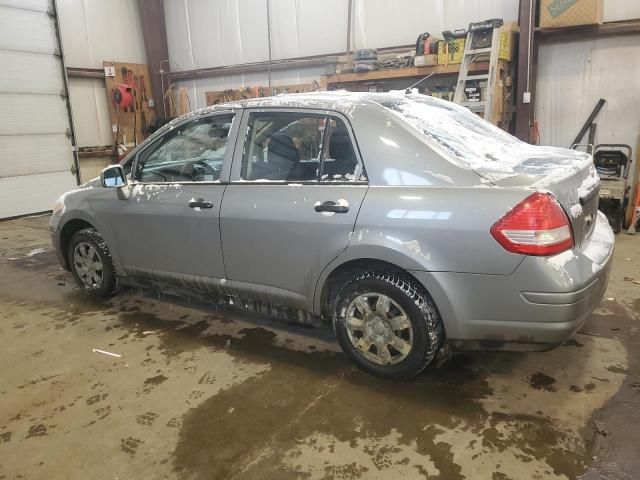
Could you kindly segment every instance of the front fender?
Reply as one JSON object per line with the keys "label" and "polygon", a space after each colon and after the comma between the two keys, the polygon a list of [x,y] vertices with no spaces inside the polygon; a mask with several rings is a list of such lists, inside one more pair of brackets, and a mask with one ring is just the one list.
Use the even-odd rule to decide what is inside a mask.
{"label": "front fender", "polygon": [[[57,224],[52,232],[56,248],[61,250],[61,234],[66,225],[75,220],[81,220],[93,226],[102,236],[112,256],[112,260],[117,273],[122,276],[123,271],[117,257],[117,253],[115,247],[112,229],[109,222],[109,218],[106,206],[115,200],[115,189],[87,189],[71,192],[64,197],[64,209],[57,220]],[[53,227],[55,222],[52,217],[51,226]]]}

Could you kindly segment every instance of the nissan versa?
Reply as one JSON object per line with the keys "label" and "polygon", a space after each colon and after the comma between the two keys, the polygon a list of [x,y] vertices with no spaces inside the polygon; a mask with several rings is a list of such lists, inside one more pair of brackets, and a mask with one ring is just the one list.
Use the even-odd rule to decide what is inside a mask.
{"label": "nissan versa", "polygon": [[572,336],[599,303],[607,285],[614,243],[613,234],[605,217],[597,211],[599,182],[590,156],[577,151],[527,145],[457,105],[412,92],[375,93],[319,92],[250,100],[210,107],[185,115],[158,130],[117,165],[108,166],[98,178],[62,196],[56,203],[50,225],[59,260],[88,295],[109,296],[126,284],[302,319],[322,317],[332,326],[345,353],[364,370],[386,378],[409,378],[424,369],[445,347],[538,350],[552,349]]}

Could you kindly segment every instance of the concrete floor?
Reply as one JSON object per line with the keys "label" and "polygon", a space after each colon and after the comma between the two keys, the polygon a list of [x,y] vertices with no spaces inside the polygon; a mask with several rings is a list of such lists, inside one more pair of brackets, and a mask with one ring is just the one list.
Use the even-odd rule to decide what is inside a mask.
{"label": "concrete floor", "polygon": [[[583,478],[638,479],[640,432],[640,286],[623,277],[640,277],[640,238],[620,235],[608,296],[576,338],[552,352],[531,354],[479,353],[458,356],[438,369],[432,367],[411,383],[394,383],[378,380],[356,370],[345,360],[332,338],[321,331],[295,328],[229,311],[202,311],[126,292],[106,301],[91,301],[80,294],[70,274],[60,269],[48,242],[47,216],[0,222],[0,379],[0,478],[97,479],[194,478],[198,479],[381,478],[478,479],[540,479]],[[119,353],[120,359],[92,352],[93,348]]]}

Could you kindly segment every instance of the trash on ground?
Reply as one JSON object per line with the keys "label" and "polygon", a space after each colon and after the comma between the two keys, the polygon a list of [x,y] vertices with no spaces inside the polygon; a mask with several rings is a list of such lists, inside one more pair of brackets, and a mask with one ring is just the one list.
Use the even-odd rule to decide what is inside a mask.
{"label": "trash on ground", "polygon": [[155,331],[151,330],[146,330],[148,331],[143,331],[142,333],[143,335],[147,335],[155,333]]}
{"label": "trash on ground", "polygon": [[625,281],[629,281],[635,284],[640,285],[640,281],[635,279],[631,277],[626,277],[625,275],[624,279]]}
{"label": "trash on ground", "polygon": [[94,348],[93,350],[92,348],[93,353],[98,353],[118,358],[121,358],[121,355],[119,354],[106,351]]}

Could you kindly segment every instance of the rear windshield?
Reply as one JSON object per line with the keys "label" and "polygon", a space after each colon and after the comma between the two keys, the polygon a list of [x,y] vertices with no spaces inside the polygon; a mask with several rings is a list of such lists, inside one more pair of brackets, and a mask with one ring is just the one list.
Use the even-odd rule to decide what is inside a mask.
{"label": "rear windshield", "polygon": [[492,124],[482,119],[465,108],[453,103],[418,94],[407,95],[398,93],[397,98],[383,102],[383,106],[397,114],[468,167],[479,172],[495,172],[513,174],[515,170],[527,170],[532,173],[541,168],[547,168],[562,158],[566,159],[568,152],[563,149],[535,146],[523,142]]}
{"label": "rear windshield", "polygon": [[484,121],[479,117],[468,110],[450,102],[442,101],[420,95],[404,95],[385,103],[384,106],[398,113],[408,122],[460,160],[472,167],[479,163],[483,166],[488,163],[494,163],[498,164],[502,161],[509,161],[510,151],[523,145],[521,141],[488,122]]}

